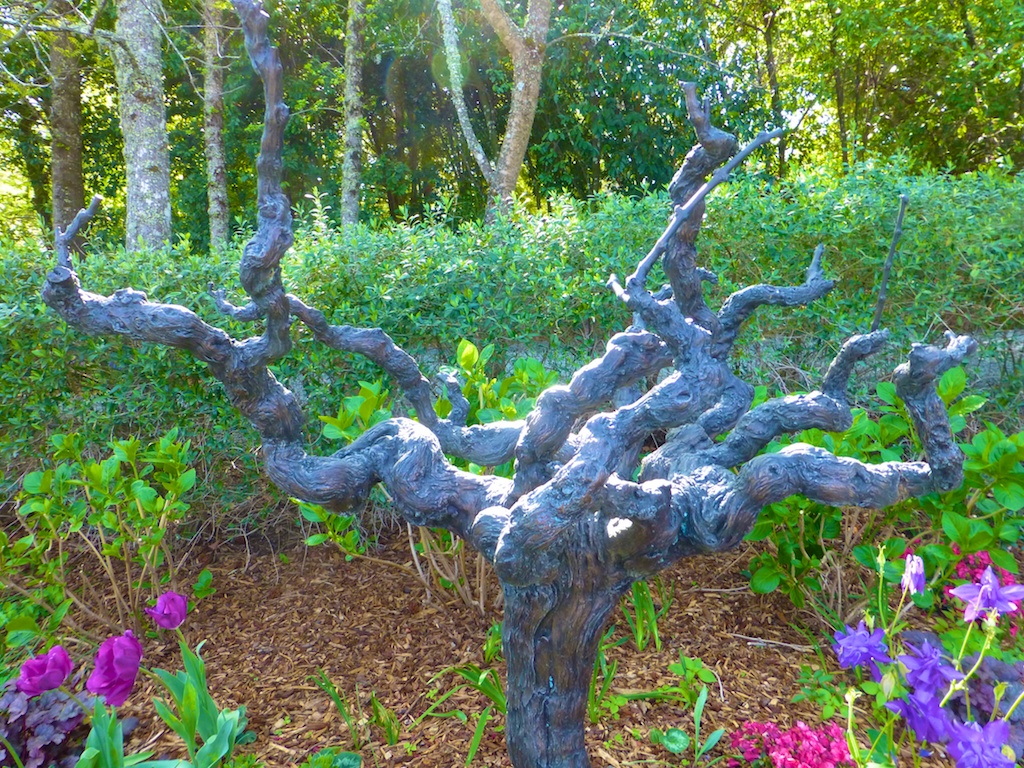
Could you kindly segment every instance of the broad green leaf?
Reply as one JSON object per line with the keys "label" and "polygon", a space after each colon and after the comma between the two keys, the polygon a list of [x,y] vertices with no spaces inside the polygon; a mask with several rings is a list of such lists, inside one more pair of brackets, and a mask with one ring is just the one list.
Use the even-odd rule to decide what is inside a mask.
{"label": "broad green leaf", "polygon": [[770,566],[766,566],[757,570],[751,578],[750,587],[755,593],[766,594],[775,590],[781,582],[781,576],[778,570]]}
{"label": "broad green leaf", "polygon": [[457,360],[459,365],[464,371],[471,372],[474,368],[479,358],[479,353],[475,345],[464,339],[459,342],[457,350]]}
{"label": "broad green leaf", "polygon": [[1000,504],[1012,512],[1017,512],[1024,508],[1024,487],[1015,482],[1009,481],[1005,481],[996,484],[992,489],[993,496]]}
{"label": "broad green leaf", "polygon": [[937,387],[937,392],[939,396],[947,406],[959,395],[964,391],[966,384],[966,375],[963,367],[957,366],[945,372],[941,378]]}
{"label": "broad green leaf", "polygon": [[670,752],[674,754],[681,754],[688,749],[691,739],[684,731],[674,727],[668,729],[662,737],[661,742],[664,747]]}

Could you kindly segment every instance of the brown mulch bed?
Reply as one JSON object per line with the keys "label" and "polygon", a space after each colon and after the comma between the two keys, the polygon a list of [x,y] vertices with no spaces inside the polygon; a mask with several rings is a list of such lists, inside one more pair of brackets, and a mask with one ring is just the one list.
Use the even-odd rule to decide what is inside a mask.
{"label": "brown mulch bed", "polygon": [[[365,716],[370,713],[370,693],[396,714],[403,728],[397,745],[387,746],[379,729],[370,728],[371,742],[361,750],[366,767],[409,765],[443,768],[465,764],[478,713],[490,702],[469,688],[447,700],[444,710],[462,709],[470,719],[428,717],[414,725],[431,703],[430,690],[448,691],[459,679],[452,673],[432,682],[433,677],[454,664],[485,665],[482,649],[487,629],[501,614],[486,615],[454,600],[428,600],[424,587],[401,571],[374,563],[349,561],[329,547],[299,548],[280,555],[217,551],[206,564],[213,573],[216,594],[200,602],[183,629],[192,647],[202,640],[211,691],[220,706],[245,706],[256,742],[246,748],[270,766],[292,766],[324,746],[352,747],[352,737],[330,698],[311,679],[322,668],[350,702],[359,701]],[[751,553],[744,551],[686,559],[662,575],[665,583],[674,585],[675,602],[658,624],[664,647],[637,652],[631,640],[607,654],[619,663],[612,689],[630,693],[679,682],[667,668],[683,654],[701,659],[721,682],[712,684],[701,735],[720,727],[730,731],[749,718],[788,726],[798,719],[816,725],[821,714],[815,705],[792,702],[801,665],[818,665],[807,638],[792,626],[798,620],[792,604],[783,595],[753,595],[740,572]],[[588,726],[588,746],[595,766],[622,766],[674,757],[649,741],[650,729],[677,726],[693,734],[692,712],[670,703],[636,701]],[[149,683],[134,693],[122,712],[142,720],[128,748],[156,750],[157,756],[182,756],[176,736],[156,718],[150,701],[157,688]],[[498,717],[490,724],[473,764],[479,766],[509,766]],[[146,640],[146,662],[149,667],[181,668],[174,636]],[[408,546],[399,538],[380,555],[400,563],[409,560]],[[630,632],[618,613],[616,638]]]}

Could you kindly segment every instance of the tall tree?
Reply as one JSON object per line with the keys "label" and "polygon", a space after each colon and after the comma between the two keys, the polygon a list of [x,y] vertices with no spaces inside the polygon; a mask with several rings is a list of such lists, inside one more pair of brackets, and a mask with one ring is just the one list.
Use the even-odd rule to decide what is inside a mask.
{"label": "tall tree", "polygon": [[364,42],[363,31],[365,20],[365,0],[349,0],[346,33],[344,106],[345,116],[341,198],[341,221],[343,225],[358,223],[361,180],[363,125],[362,76]]}
{"label": "tall tree", "polygon": [[209,224],[210,246],[212,250],[225,249],[230,241],[230,214],[227,181],[227,165],[224,141],[224,97],[222,13],[216,0],[203,0],[203,57],[204,79],[203,108],[204,122],[204,141],[207,181],[207,204]]}
{"label": "tall tree", "polygon": [[[82,119],[82,93],[80,41],[67,29],[56,29],[49,53],[49,66],[51,78],[50,116],[51,148],[52,219],[54,227],[66,228],[84,206]],[[66,16],[72,10],[67,0],[58,0],[56,7],[61,16]],[[77,240],[73,245],[80,250]]]}
{"label": "tall tree", "polygon": [[463,92],[464,83],[454,17],[450,0],[437,0],[444,33],[444,47],[448,63],[451,93],[458,114],[460,126],[473,155],[488,185],[488,216],[492,219],[497,211],[508,209],[527,150],[538,102],[551,15],[551,0],[528,0],[525,23],[521,26],[512,19],[499,0],[479,0],[483,14],[512,59],[511,99],[503,137],[497,160],[492,161],[484,150],[471,123]]}
{"label": "tall tree", "polygon": [[160,0],[117,0],[116,40],[111,45],[115,65],[120,123],[123,135],[126,179],[126,247],[130,252],[145,247],[158,247],[171,240],[170,165],[167,134],[162,65],[162,11]]}

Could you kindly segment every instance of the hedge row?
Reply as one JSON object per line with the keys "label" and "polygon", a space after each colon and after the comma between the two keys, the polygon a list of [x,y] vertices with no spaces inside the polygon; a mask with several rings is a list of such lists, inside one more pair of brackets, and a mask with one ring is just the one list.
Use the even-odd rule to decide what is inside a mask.
{"label": "hedge row", "polygon": [[[812,307],[794,310],[766,309],[750,323],[739,358],[745,372],[787,384],[785,370],[818,366],[847,335],[868,328],[900,192],[910,195],[910,205],[890,286],[885,321],[894,330],[896,358],[909,340],[935,340],[946,326],[993,339],[990,355],[1009,337],[1011,350],[998,360],[1008,377],[1020,376],[1012,334],[1024,327],[1020,279],[1024,271],[1024,180],[996,174],[906,176],[893,167],[862,167],[842,178],[807,176],[780,184],[748,175],[715,192],[709,204],[701,241],[703,261],[721,277],[708,296],[714,306],[734,289],[753,282],[800,283],[816,243],[825,243],[825,270],[840,281],[831,295]],[[424,355],[427,368],[450,360],[459,338],[497,345],[496,367],[527,351],[563,369],[590,356],[630,318],[605,285],[610,273],[628,274],[657,237],[667,218],[667,200],[661,193],[637,200],[609,194],[583,203],[555,199],[544,212],[519,213],[491,228],[470,224],[455,232],[443,219],[375,230],[360,226],[337,232],[314,226],[302,228],[284,270],[288,288],[325,311],[333,322],[381,326],[409,349]],[[0,451],[7,459],[9,480],[44,452],[46,435],[74,430],[96,443],[129,433],[154,436],[176,425],[195,437],[207,464],[243,469],[214,492],[243,495],[252,472],[255,435],[236,416],[202,366],[180,352],[113,339],[87,339],[70,330],[42,305],[38,294],[51,257],[45,250],[0,245]],[[235,253],[210,256],[183,248],[126,256],[123,252],[91,253],[79,270],[85,288],[104,295],[129,284],[156,299],[180,303],[223,325],[204,292],[209,282],[237,290]],[[359,377],[379,377],[367,364],[312,345],[299,332],[296,352],[275,369],[279,376],[308,395],[310,414],[334,412],[339,398],[351,391]],[[997,407],[1020,409],[1020,385],[994,390]],[[791,385],[815,384],[799,373]],[[230,325],[239,336],[253,331]]]}

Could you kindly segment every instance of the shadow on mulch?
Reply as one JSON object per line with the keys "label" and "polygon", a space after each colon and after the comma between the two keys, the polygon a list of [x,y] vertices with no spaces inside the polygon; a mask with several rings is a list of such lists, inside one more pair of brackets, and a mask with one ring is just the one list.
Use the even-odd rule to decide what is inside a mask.
{"label": "shadow on mulch", "polygon": [[[452,696],[441,709],[462,709],[469,719],[429,717],[413,725],[431,704],[430,691],[454,688],[458,678],[451,674],[431,683],[433,677],[452,665],[470,663],[485,667],[482,648],[487,629],[501,614],[487,615],[453,600],[446,604],[428,600],[424,588],[405,573],[377,564],[350,560],[328,547],[298,548],[281,555],[217,551],[206,565],[213,572],[216,594],[200,602],[183,628],[192,647],[202,640],[211,690],[220,707],[245,705],[256,742],[240,751],[252,751],[269,766],[291,766],[326,745],[352,749],[352,737],[329,697],[311,679],[322,668],[351,703],[357,700],[368,717],[371,693],[397,716],[402,728],[398,744],[389,747],[379,729],[371,729],[373,741],[361,749],[365,766],[413,765],[424,768],[448,768],[465,764],[478,715],[490,701],[469,688]],[[783,595],[753,595],[740,572],[752,551],[685,559],[661,576],[666,586],[674,586],[675,601],[658,625],[664,647],[637,652],[631,640],[608,652],[619,663],[612,690],[634,692],[679,683],[668,667],[683,654],[701,659],[721,681],[712,685],[701,730],[704,737],[720,726],[730,732],[746,720],[771,720],[785,727],[800,719],[816,725],[821,715],[814,705],[792,703],[801,666],[818,663],[806,637],[791,626],[796,618],[793,606]],[[588,726],[588,746],[595,765],[619,767],[643,761],[680,761],[648,739],[651,728],[679,727],[693,734],[692,713],[669,703],[636,701]],[[150,702],[157,689],[149,682],[132,696],[123,711],[142,720],[128,748],[155,750],[157,756],[184,756],[177,738],[156,717]],[[473,766],[509,766],[499,715],[489,724]],[[181,668],[173,635],[145,641],[148,667]],[[379,556],[401,563],[410,559],[407,544],[397,537]],[[619,613],[615,638],[629,633]]]}

